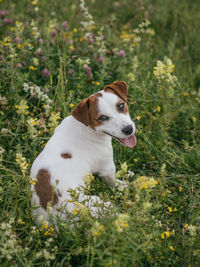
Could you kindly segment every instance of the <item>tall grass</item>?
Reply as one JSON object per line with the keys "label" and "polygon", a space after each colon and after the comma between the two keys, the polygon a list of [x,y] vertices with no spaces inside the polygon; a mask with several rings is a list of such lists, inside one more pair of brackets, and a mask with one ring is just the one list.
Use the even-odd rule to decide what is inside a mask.
{"label": "tall grass", "polygon": [[[0,0],[0,7],[0,129],[0,256],[1,266],[178,266],[200,266],[200,215],[199,208],[200,186],[199,182],[200,164],[200,104],[199,25],[199,1],[163,1],[159,0],[127,1],[92,1],[85,3],[96,24],[89,25],[91,18],[85,14],[78,1],[10,1]],[[107,84],[117,80],[125,80],[129,88],[129,111],[136,124],[138,144],[134,149],[128,149],[113,141],[115,163],[117,167],[119,179],[129,180],[128,188],[119,190],[108,188],[98,176],[84,188],[80,188],[72,194],[72,201],[76,201],[76,194],[83,190],[89,195],[96,194],[106,201],[111,201],[113,206],[108,209],[102,209],[102,214],[97,218],[92,217],[83,204],[64,222],[58,221],[57,229],[54,225],[48,226],[44,221],[37,227],[31,216],[31,199],[30,184],[36,182],[29,177],[31,163],[41,151],[52,134],[54,129],[81,99],[103,88]]]}

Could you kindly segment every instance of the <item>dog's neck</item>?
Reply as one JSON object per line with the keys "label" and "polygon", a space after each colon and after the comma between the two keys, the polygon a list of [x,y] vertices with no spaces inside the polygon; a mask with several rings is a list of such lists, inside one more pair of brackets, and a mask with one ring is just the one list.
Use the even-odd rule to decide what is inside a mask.
{"label": "dog's neck", "polygon": [[77,120],[72,116],[71,117],[72,122],[75,127],[76,130],[74,134],[79,136],[82,140],[87,140],[92,142],[105,143],[105,142],[110,143],[112,138],[108,135],[102,132],[98,132],[94,130],[90,127],[85,125]]}

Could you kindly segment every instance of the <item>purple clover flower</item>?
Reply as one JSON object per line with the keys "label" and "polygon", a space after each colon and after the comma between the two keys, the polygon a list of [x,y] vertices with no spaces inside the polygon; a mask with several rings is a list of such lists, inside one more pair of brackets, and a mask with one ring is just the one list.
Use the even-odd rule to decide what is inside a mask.
{"label": "purple clover flower", "polygon": [[67,32],[68,29],[68,22],[67,21],[63,21],[62,26]]}
{"label": "purple clover flower", "polygon": [[93,76],[92,72],[92,68],[85,64],[83,67],[84,67],[86,75],[89,75],[87,76],[91,77]]}
{"label": "purple clover flower", "polygon": [[48,78],[50,75],[50,73],[48,69],[46,68],[44,68],[42,72],[42,76],[46,78]]}
{"label": "purple clover flower", "polygon": [[124,50],[120,50],[118,53],[118,56],[123,57],[127,56],[126,55],[125,51]]}
{"label": "purple clover flower", "polygon": [[4,18],[4,24],[8,24],[9,25],[13,24],[13,19],[9,18]]}
{"label": "purple clover flower", "polygon": [[71,69],[71,67],[68,71],[68,75],[70,76],[74,73],[74,69]]}
{"label": "purple clover flower", "polygon": [[50,35],[51,33],[51,36],[55,37],[57,33],[57,30],[55,28],[51,31]]}
{"label": "purple clover flower", "polygon": [[104,62],[105,58],[106,57],[102,56],[99,58],[99,62],[102,63]]}

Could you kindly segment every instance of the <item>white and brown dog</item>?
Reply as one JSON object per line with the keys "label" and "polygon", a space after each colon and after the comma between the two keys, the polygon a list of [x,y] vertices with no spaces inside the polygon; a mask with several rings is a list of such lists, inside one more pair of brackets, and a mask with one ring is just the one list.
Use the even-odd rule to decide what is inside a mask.
{"label": "white and brown dog", "polygon": [[[65,206],[70,213],[74,208],[74,204],[66,201],[70,198],[69,188],[74,189],[79,186],[84,186],[84,178],[87,173],[98,173],[107,184],[116,186],[119,181],[115,179],[115,166],[113,160],[113,150],[111,140],[114,138],[124,145],[131,148],[136,145],[135,126],[129,115],[127,103],[127,96],[128,90],[125,82],[119,81],[106,86],[104,90],[100,91],[81,101],[74,109],[71,116],[66,117],[56,129],[53,135],[48,142],[44,149],[34,161],[31,170],[31,178],[38,178],[33,188],[32,204],[39,207],[33,210],[34,215],[36,215],[36,221],[41,214],[45,220],[48,220],[47,205],[50,201],[53,211],[53,215],[59,215],[58,208]],[[91,205],[103,202],[96,196],[91,197],[93,202],[90,206],[91,213],[96,212],[96,208]],[[83,195],[79,197],[80,201],[84,200],[87,196]]]}

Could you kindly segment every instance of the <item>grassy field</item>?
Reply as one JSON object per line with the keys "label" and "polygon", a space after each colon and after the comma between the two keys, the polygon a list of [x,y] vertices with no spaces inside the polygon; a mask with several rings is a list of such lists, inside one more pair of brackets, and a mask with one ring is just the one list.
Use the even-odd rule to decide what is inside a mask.
{"label": "grassy field", "polygon": [[[142,266],[200,266],[200,53],[199,23],[200,6],[198,0],[167,0],[104,1],[98,0],[85,1],[43,0],[22,1],[0,0],[0,237],[0,266],[113,266],[117,267]],[[39,226],[34,223],[31,214],[31,200],[30,184],[36,182],[29,177],[32,162],[41,151],[57,126],[64,117],[68,116],[75,105],[83,98],[101,89],[107,84],[121,79],[127,82],[129,89],[129,111],[136,124],[138,144],[134,149],[125,148],[113,140],[118,179],[130,180],[129,187],[123,190],[115,190],[106,186],[98,176],[84,187],[71,194],[74,202],[78,193],[83,190],[89,195],[96,194],[106,201],[112,201],[113,207],[109,210],[104,210],[98,219],[91,216],[83,204],[70,215],[67,222],[58,222],[57,230],[54,225],[48,226],[43,220]],[[76,222],[73,228],[69,227],[76,218]]]}

